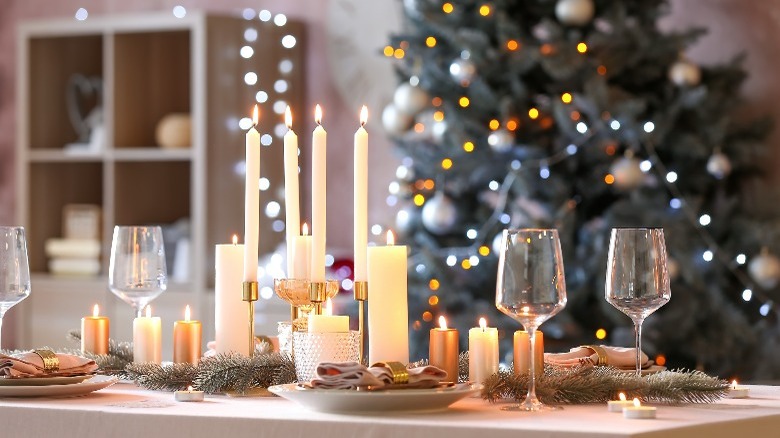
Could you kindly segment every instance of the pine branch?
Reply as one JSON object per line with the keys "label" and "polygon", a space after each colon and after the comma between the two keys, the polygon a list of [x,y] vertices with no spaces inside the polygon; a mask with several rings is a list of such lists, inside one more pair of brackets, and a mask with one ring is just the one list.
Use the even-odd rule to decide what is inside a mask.
{"label": "pine branch", "polygon": [[[62,351],[71,354],[81,355],[81,356],[94,360],[97,364],[101,373],[113,375],[123,375],[126,367],[133,362],[133,344],[130,342],[118,342],[109,338],[109,352],[105,355],[99,355],[87,352],[83,353],[79,350]],[[71,330],[66,337],[76,343],[80,343],[81,339],[81,334],[79,330]]]}
{"label": "pine branch", "polygon": [[137,384],[147,389],[169,391],[173,391],[185,389],[190,385],[199,389],[195,382],[197,367],[188,363],[179,363],[162,366],[162,365],[151,363],[130,363],[125,369],[126,374],[129,379],[135,380]]}

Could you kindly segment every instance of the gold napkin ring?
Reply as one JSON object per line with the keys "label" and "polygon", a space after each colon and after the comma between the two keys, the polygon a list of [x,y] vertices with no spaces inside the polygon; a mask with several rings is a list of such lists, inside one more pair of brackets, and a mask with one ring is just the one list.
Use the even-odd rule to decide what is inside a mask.
{"label": "gold napkin ring", "polygon": [[34,350],[32,351],[42,359],[44,371],[45,373],[55,372],[59,370],[59,360],[57,356],[53,351],[49,350],[42,349],[40,350]]}
{"label": "gold napkin ring", "polygon": [[596,353],[598,357],[597,366],[604,366],[608,365],[608,359],[606,350],[604,347],[595,345],[585,345],[581,348],[587,348],[592,350]]}
{"label": "gold napkin ring", "polygon": [[409,380],[409,374],[407,369],[405,365],[399,362],[395,361],[390,361],[386,362],[380,362],[376,363],[371,367],[382,367],[386,368],[390,370],[392,374],[394,384],[408,384]]}

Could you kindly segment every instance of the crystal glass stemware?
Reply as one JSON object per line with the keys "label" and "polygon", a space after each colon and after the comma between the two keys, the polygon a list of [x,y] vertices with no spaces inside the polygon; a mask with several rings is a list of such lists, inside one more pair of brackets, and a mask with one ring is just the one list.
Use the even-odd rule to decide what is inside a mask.
{"label": "crystal glass stemware", "polygon": [[641,357],[641,327],[644,319],[670,300],[671,294],[667,269],[667,256],[663,228],[616,228],[612,229],[609,247],[605,292],[606,301],[631,318],[635,328],[636,374],[641,375],[642,362]]}
{"label": "crystal glass stemware", "polygon": [[[557,229],[511,229],[503,231],[501,251],[499,258],[496,295],[496,306],[499,310],[522,324],[528,333],[530,342],[530,358],[534,358],[535,338],[535,331],[541,324],[564,308],[567,301],[562,254]],[[556,408],[543,405],[538,399],[535,392],[536,371],[534,361],[530,360],[529,384],[526,398],[520,405],[509,408],[525,411],[536,411]]]}
{"label": "crystal glass stemware", "polygon": [[149,303],[167,289],[167,273],[162,232],[160,226],[115,226],[113,235],[109,271],[109,290],[134,308],[138,317],[142,316],[141,312]]}
{"label": "crystal glass stemware", "polygon": [[6,311],[30,295],[31,288],[26,241],[24,228],[16,227],[0,226],[0,339],[2,339],[2,320]]}

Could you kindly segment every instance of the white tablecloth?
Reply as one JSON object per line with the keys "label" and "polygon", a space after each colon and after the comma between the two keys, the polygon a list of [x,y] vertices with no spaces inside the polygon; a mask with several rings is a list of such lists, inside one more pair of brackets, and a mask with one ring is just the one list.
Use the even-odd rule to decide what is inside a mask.
{"label": "white tablecloth", "polygon": [[710,405],[658,406],[658,418],[654,420],[626,420],[619,414],[606,412],[606,405],[565,406],[563,410],[540,413],[525,413],[504,411],[478,398],[465,399],[456,403],[447,411],[423,414],[343,415],[311,412],[289,401],[278,398],[233,398],[225,396],[208,396],[203,403],[175,403],[172,393],[146,391],[129,384],[118,384],[87,396],[65,399],[41,398],[31,399],[0,399],[0,437],[76,437],[85,438],[131,436],[144,438],[205,437],[229,438],[244,437],[297,437],[316,438],[357,436],[361,437],[450,438],[483,436],[487,438],[584,437],[681,437],[734,438],[757,436],[780,436],[780,386],[752,386],[749,399],[724,400]]}

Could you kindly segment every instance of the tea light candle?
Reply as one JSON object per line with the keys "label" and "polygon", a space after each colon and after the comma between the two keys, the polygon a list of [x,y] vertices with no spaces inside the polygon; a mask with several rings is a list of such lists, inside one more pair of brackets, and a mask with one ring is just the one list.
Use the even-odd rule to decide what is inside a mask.
{"label": "tea light candle", "polygon": [[81,353],[108,354],[109,348],[109,319],[103,316],[99,316],[99,307],[96,303],[93,308],[93,316],[86,316],[81,319]]}
{"label": "tea light candle", "polygon": [[642,406],[638,398],[634,398],[633,401],[632,406],[628,406],[623,408],[623,414],[624,418],[629,419],[652,419],[656,418],[656,414],[657,410],[656,407],[646,406]]}
{"label": "tea light candle", "polygon": [[458,358],[459,352],[459,347],[458,330],[447,327],[445,318],[440,315],[439,320],[440,327],[430,330],[429,361],[430,365],[435,366],[447,372],[447,381],[453,382],[457,383],[459,374]]}
{"label": "tea light candle", "polygon": [[201,321],[190,321],[191,312],[188,304],[185,309],[185,320],[174,321],[173,342],[173,363],[186,363],[197,364],[201,357],[202,329]]}
{"label": "tea light candle", "polygon": [[135,363],[152,363],[161,364],[161,317],[151,317],[151,307],[147,305],[145,316],[135,318],[133,322],[133,351]]}
{"label": "tea light candle", "polygon": [[633,401],[626,400],[625,394],[621,392],[619,395],[619,400],[608,401],[608,411],[611,412],[618,412],[618,413],[622,412],[625,407],[633,406]]}
{"label": "tea light candle", "polygon": [[487,327],[487,323],[485,318],[480,318],[479,323],[479,327],[473,328],[469,330],[469,381],[476,383],[482,383],[485,379],[498,371],[498,357],[499,353],[498,342],[498,333],[497,328]]}
{"label": "tea light candle", "polygon": [[749,389],[745,387],[741,387],[737,386],[737,381],[734,379],[726,397],[734,399],[739,398],[745,398],[749,396]]}
{"label": "tea light candle", "polygon": [[[530,363],[529,359],[530,349],[528,333],[524,330],[517,330],[514,335],[514,352],[513,356],[514,364],[514,373],[517,375],[530,372]],[[542,375],[544,367],[544,342],[543,334],[540,330],[536,330],[535,335],[535,345],[534,358],[535,372],[536,376]]]}
{"label": "tea light candle", "polygon": [[187,390],[183,391],[175,391],[175,400],[181,402],[200,402],[204,401],[204,391],[194,390],[192,386],[188,386]]}
{"label": "tea light candle", "polygon": [[349,316],[332,315],[332,303],[331,299],[327,299],[325,309],[323,315],[318,315],[310,314],[308,317],[308,333],[347,333],[349,330]]}

